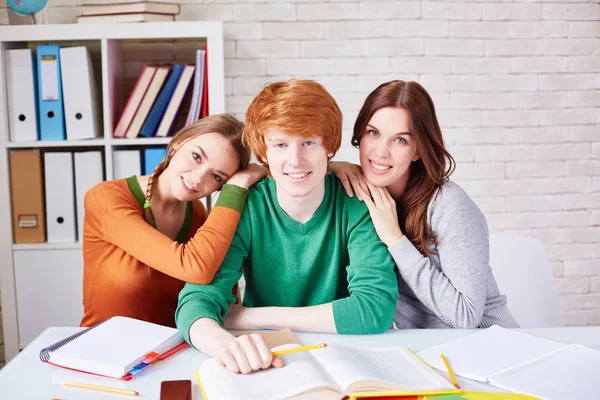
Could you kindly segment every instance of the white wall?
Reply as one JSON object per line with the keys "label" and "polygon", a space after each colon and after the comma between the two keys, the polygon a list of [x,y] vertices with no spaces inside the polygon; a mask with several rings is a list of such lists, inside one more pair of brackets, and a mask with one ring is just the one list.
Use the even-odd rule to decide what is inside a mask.
{"label": "white wall", "polygon": [[[227,110],[242,118],[248,104],[266,82],[294,77],[313,78],[324,84],[337,99],[345,115],[345,140],[338,158],[357,161],[357,152],[349,144],[351,126],[366,95],[380,83],[391,79],[418,80],[433,96],[447,143],[459,166],[453,178],[469,192],[486,215],[492,232],[505,231],[538,237],[544,244],[553,268],[567,325],[600,325],[600,101],[600,4],[592,2],[540,1],[364,1],[286,0],[262,1],[209,0],[183,2],[179,20],[224,20],[226,33],[225,60]],[[43,23],[68,23],[81,13],[79,0],[51,0],[42,14]],[[0,6],[0,23],[8,23],[4,2]]]}

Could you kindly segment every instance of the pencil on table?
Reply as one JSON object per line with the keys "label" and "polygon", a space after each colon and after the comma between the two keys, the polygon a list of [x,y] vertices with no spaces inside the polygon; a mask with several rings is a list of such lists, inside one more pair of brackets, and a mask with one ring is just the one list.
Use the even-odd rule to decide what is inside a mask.
{"label": "pencil on table", "polygon": [[444,355],[445,354],[441,354],[441,357],[443,361],[451,379],[453,385],[458,389],[460,389],[460,387],[452,370]]}
{"label": "pencil on table", "polygon": [[81,388],[97,390],[102,391],[123,394],[133,396],[137,396],[140,394],[136,391],[123,389],[115,388],[104,386],[88,384],[73,382],[69,382],[65,381],[62,383],[66,386],[76,387]]}

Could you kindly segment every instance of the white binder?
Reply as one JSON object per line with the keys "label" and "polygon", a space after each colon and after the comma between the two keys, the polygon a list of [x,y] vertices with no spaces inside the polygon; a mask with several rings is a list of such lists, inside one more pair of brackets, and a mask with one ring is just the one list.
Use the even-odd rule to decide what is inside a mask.
{"label": "white binder", "polygon": [[62,83],[66,133],[67,140],[90,139],[101,136],[100,127],[100,113],[92,63],[87,47],[83,46],[76,47],[60,47],[60,53],[62,76]]}
{"label": "white binder", "polygon": [[141,154],[139,150],[115,150],[113,154],[114,179],[120,179],[129,177],[134,175],[139,176],[141,175]]}
{"label": "white binder", "polygon": [[74,153],[74,165],[76,204],[77,226],[77,238],[81,243],[83,240],[83,223],[85,211],[84,208],[84,199],[87,191],[97,184],[103,181],[102,156],[101,151],[90,151],[86,152],[78,152]]}
{"label": "white binder", "polygon": [[73,179],[73,160],[72,153],[68,152],[44,153],[45,192],[47,227],[47,239],[48,243],[72,243],[76,241],[75,228],[75,203]]}
{"label": "white binder", "polygon": [[35,61],[31,49],[15,49],[6,51],[6,70],[8,113],[10,141],[34,141],[38,140],[38,123],[36,89],[36,76]]}

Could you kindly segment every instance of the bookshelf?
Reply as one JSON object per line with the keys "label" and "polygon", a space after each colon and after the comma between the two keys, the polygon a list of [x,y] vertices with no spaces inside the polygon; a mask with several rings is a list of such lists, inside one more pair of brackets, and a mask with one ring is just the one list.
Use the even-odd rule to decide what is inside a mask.
{"label": "bookshelf", "polygon": [[[77,326],[83,313],[81,288],[83,272],[81,243],[48,243],[14,244],[9,163],[9,152],[21,149],[37,149],[41,152],[99,150],[102,155],[104,179],[109,180],[114,178],[113,152],[118,150],[137,149],[167,144],[171,138],[141,138],[127,139],[113,138],[112,133],[135,81],[144,64],[157,63],[195,63],[195,50],[207,45],[209,50],[208,65],[209,109],[211,114],[225,112],[223,29],[221,21],[181,22],[102,24],[80,24],[17,26],[0,27],[0,166],[0,252],[0,293],[6,361],[10,360],[36,336],[49,326]],[[10,49],[27,48],[35,49],[38,44],[58,44],[62,46],[86,46],[90,54],[96,82],[102,125],[102,136],[94,139],[80,140],[10,142],[6,73],[6,51]]]}

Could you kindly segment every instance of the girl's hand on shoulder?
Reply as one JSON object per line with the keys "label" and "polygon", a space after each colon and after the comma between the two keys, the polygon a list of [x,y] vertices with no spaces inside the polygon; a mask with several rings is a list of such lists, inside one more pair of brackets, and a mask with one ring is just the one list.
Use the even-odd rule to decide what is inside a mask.
{"label": "girl's hand on shoulder", "polygon": [[364,191],[361,186],[359,190],[362,198],[368,208],[373,223],[380,240],[389,247],[393,246],[399,240],[404,236],[399,225],[396,204],[386,187],[377,187],[371,184],[362,177],[363,184],[368,187],[368,192]]}
{"label": "girl's hand on shoulder", "polygon": [[280,368],[284,366],[283,362],[279,357],[274,357],[270,349],[259,334],[252,334],[248,335],[243,335],[235,338],[221,346],[214,358],[221,365],[225,367],[232,372],[246,374],[273,366],[273,367]]}
{"label": "girl's hand on shoulder", "polygon": [[267,170],[263,167],[254,163],[250,163],[246,168],[235,173],[226,183],[231,184],[248,189],[249,187],[257,182],[266,176]]}
{"label": "girl's hand on shoulder", "polygon": [[362,180],[363,174],[361,167],[358,165],[345,162],[331,162],[328,167],[342,183],[349,197],[353,197],[353,187],[359,200],[363,200],[361,195],[361,191],[358,190],[359,187],[363,189],[362,192],[368,191],[367,187]]}

